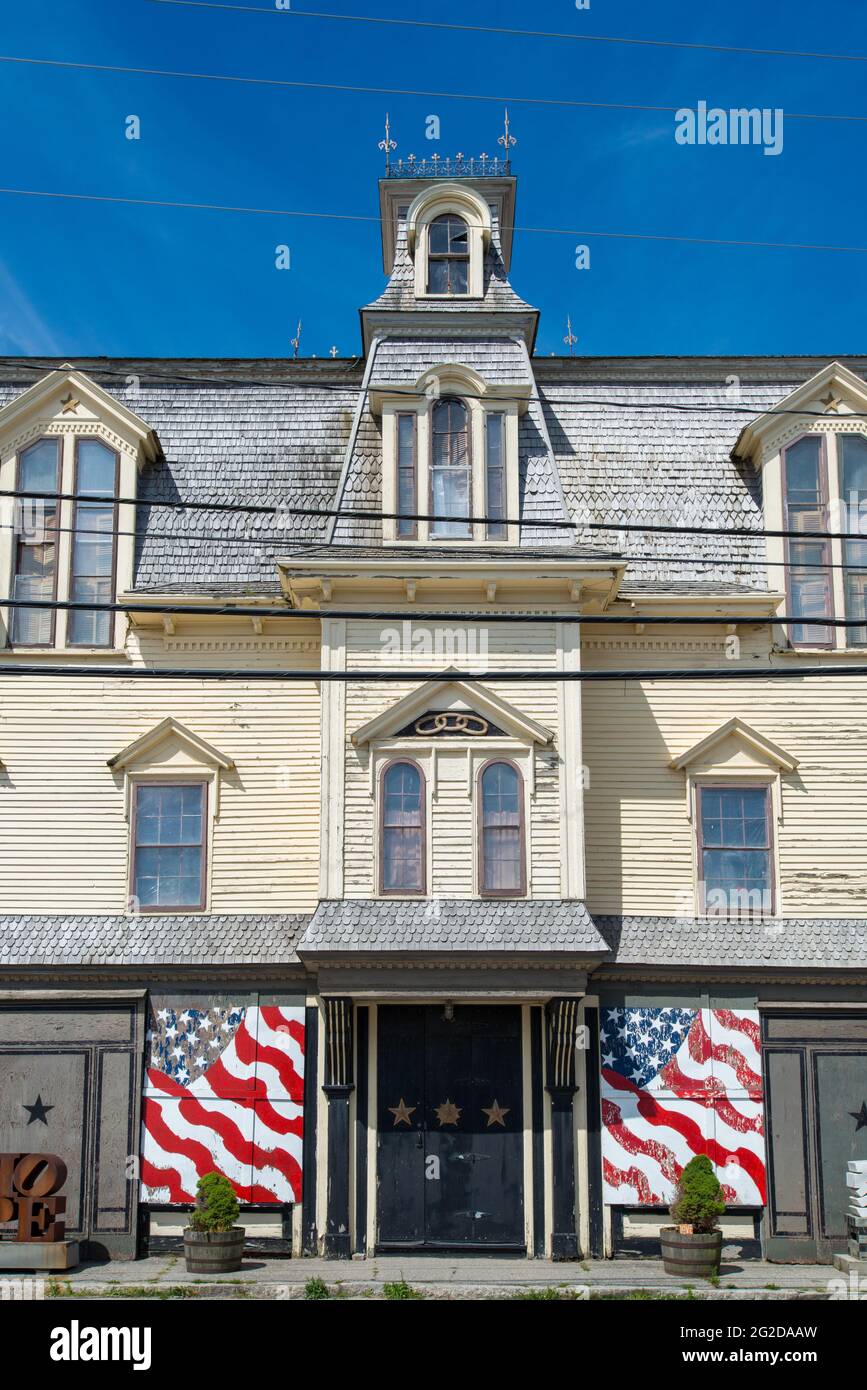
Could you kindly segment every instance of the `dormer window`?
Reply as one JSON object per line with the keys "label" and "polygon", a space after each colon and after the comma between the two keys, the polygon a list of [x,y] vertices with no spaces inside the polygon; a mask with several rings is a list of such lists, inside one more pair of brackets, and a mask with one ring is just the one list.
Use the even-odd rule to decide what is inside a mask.
{"label": "dormer window", "polygon": [[819,435],[805,435],[786,449],[783,456],[783,471],[786,529],[799,534],[788,541],[788,571],[791,614],[801,620],[792,627],[791,638],[795,645],[833,646],[832,630],[820,621],[833,616],[833,597],[830,574],[830,543],[825,537],[828,530],[828,506],[827,467],[824,438]]}
{"label": "dormer window", "polygon": [[429,228],[427,293],[432,294],[466,295],[469,291],[469,274],[470,264],[469,231],[466,221],[456,214],[448,213],[435,218],[430,224]]}
{"label": "dormer window", "polygon": [[415,399],[409,399],[405,384],[381,385],[371,391],[371,408],[383,421],[383,539],[387,542],[431,543],[457,545],[518,542],[519,484],[519,416],[528,406],[529,388],[518,384],[489,383],[465,365],[446,364],[426,370],[415,384]]}
{"label": "dormer window", "polygon": [[430,474],[431,513],[439,517],[455,518],[452,520],[435,520],[430,523],[430,538],[470,539],[471,534],[469,518],[471,513],[471,470],[468,409],[462,401],[455,399],[446,399],[436,402],[432,412],[431,426],[432,452]]}

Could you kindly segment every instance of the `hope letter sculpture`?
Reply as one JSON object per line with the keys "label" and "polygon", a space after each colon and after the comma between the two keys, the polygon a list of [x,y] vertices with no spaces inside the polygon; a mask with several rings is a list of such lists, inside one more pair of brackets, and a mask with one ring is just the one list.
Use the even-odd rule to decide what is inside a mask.
{"label": "hope letter sculpture", "polygon": [[23,1242],[58,1242],[64,1240],[65,1222],[61,1219],[66,1211],[66,1196],[55,1195],[67,1180],[67,1168],[62,1159],[55,1154],[34,1154],[0,1153],[0,1222],[18,1221],[16,1240]]}

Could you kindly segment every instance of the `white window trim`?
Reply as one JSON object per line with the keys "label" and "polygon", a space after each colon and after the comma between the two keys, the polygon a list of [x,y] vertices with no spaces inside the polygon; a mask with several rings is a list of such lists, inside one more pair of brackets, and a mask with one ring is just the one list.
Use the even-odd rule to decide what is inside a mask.
{"label": "white window trim", "polygon": [[[414,262],[414,298],[421,300],[442,301],[482,299],[484,295],[484,259],[492,234],[492,219],[490,206],[471,189],[455,184],[439,184],[424,189],[413,202],[407,213],[407,243]],[[460,217],[467,223],[469,256],[468,293],[463,294],[436,294],[428,291],[428,256],[430,223],[448,212]]]}
{"label": "white window trim", "polygon": [[781,774],[777,769],[756,767],[728,768],[719,772],[704,768],[699,772],[687,774],[687,814],[692,828],[693,900],[693,916],[706,917],[701,901],[699,848],[700,828],[698,812],[698,789],[702,787],[753,785],[768,789],[770,796],[770,839],[772,886],[774,911],[763,915],[763,920],[770,921],[784,917],[779,850],[779,827],[783,821],[783,808]]}

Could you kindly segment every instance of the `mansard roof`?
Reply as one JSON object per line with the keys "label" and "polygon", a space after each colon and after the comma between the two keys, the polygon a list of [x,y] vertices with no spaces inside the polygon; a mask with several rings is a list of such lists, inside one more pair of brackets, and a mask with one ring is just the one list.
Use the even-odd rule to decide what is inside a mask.
{"label": "mansard roof", "polygon": [[[684,536],[618,531],[619,524],[636,523],[761,528],[761,477],[753,465],[730,456],[744,421],[766,412],[827,365],[827,358],[534,358],[530,359],[538,393],[520,424],[522,486],[526,516],[611,523],[601,530],[554,531],[526,526],[522,538],[528,556],[562,542],[587,554],[621,555],[630,561],[624,589],[636,592],[742,592],[767,589],[763,536]],[[80,359],[76,367],[144,421],[160,440],[164,457],[146,466],[140,478],[140,526],[148,532],[138,545],[135,585],[142,590],[278,594],[276,560],[299,546],[328,544],[327,517],[268,517],[169,509],[159,504],[181,498],[325,509],[335,506],[350,450],[353,471],[342,489],[344,505],[375,510],[380,497],[381,435],[377,419],[362,411],[354,444],[353,427],[365,365],[359,360],[274,360]],[[484,372],[487,351],[490,375],[520,373],[520,354],[507,337],[477,331],[426,342],[426,336],[382,345],[389,375],[402,370],[409,374],[457,353]],[[21,395],[56,364],[0,359],[0,407]],[[348,546],[379,547],[379,531],[368,523],[358,533],[341,528],[335,538]],[[861,377],[867,375],[867,358],[846,358],[843,365]],[[740,378],[740,401],[730,400],[726,378]]]}

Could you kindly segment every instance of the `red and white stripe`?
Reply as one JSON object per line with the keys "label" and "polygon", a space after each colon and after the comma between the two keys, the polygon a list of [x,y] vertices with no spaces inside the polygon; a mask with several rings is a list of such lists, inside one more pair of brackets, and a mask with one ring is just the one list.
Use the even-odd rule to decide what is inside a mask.
{"label": "red and white stripe", "polygon": [[197,1179],[209,1172],[219,1172],[231,1181],[240,1200],[248,1204],[291,1203],[300,1200],[302,1171],[304,1058],[304,1008],[249,1008],[227,1047],[213,1063],[186,1087],[156,1068],[148,1068],[143,1115],[142,1146],[143,1200],[171,1204],[195,1201]]}
{"label": "red and white stripe", "polygon": [[607,1204],[662,1204],[670,1202],[682,1167],[696,1154],[705,1153],[713,1162],[729,1205],[763,1205],[766,1196],[764,1121],[757,1012],[741,1010],[701,1010],[679,1050],[648,1087],[642,1089],[612,1069],[602,1068],[603,1146],[603,1174]]}

